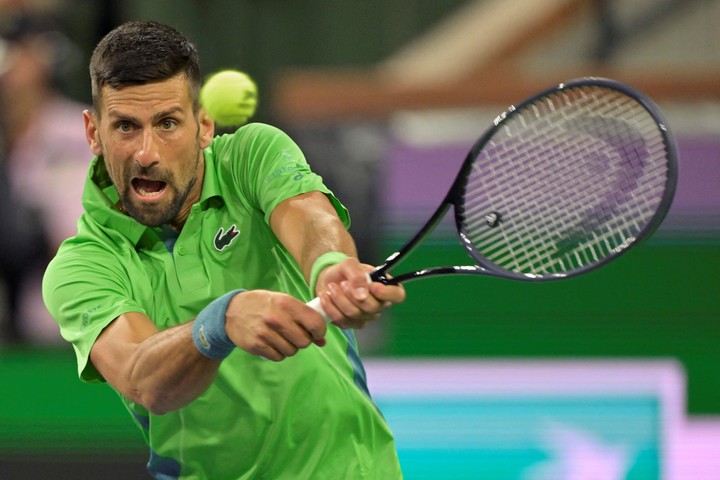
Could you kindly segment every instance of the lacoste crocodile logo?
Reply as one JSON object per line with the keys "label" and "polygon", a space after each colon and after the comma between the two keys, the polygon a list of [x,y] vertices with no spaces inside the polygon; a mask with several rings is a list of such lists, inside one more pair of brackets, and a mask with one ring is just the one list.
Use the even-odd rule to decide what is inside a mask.
{"label": "lacoste crocodile logo", "polygon": [[238,236],[240,232],[236,229],[238,228],[234,224],[226,231],[221,227],[216,234],[214,238],[214,245],[217,250],[221,251],[230,245],[234,239]]}

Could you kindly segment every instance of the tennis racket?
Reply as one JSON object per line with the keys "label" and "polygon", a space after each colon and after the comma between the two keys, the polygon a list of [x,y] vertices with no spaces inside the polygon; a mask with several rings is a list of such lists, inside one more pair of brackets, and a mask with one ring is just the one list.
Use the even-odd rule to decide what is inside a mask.
{"label": "tennis racket", "polygon": [[[658,107],[644,94],[616,81],[599,78],[580,78],[550,88],[503,112],[472,147],[444,200],[418,233],[370,274],[371,281],[393,284],[440,275],[485,275],[533,282],[562,279],[586,273],[611,261],[648,236],[660,225],[671,204],[677,181],[677,152],[671,133]],[[441,222],[450,207],[454,209],[455,223],[460,242],[474,264],[458,266],[439,266],[388,276],[389,270],[396,266]],[[319,299],[308,303],[321,312]]]}

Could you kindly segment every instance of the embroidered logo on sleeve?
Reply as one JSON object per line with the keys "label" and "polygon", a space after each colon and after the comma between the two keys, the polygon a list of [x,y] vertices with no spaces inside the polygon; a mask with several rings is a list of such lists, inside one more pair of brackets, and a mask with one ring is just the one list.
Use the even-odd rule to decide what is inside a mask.
{"label": "embroidered logo on sleeve", "polygon": [[205,350],[209,350],[210,348],[210,344],[205,333],[205,326],[201,325],[198,330],[199,340],[202,346]]}
{"label": "embroidered logo on sleeve", "polygon": [[226,231],[221,227],[216,234],[214,238],[214,245],[217,250],[221,251],[230,245],[234,239],[238,236],[240,232],[237,228],[234,224]]}

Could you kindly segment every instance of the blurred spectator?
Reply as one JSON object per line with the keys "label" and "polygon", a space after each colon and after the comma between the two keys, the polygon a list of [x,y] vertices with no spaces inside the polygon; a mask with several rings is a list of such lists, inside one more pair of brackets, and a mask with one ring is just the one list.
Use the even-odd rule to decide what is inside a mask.
{"label": "blurred spectator", "polygon": [[[60,339],[58,329],[43,306],[40,293],[42,272],[47,261],[62,241],[75,233],[75,222],[82,212],[81,195],[88,163],[91,156],[84,134],[82,112],[86,107],[63,96],[57,88],[58,75],[72,58],[73,46],[49,16],[30,13],[26,9],[10,12],[0,10],[0,124],[4,142],[3,166],[0,170],[0,184],[5,181],[8,192],[0,192],[10,203],[2,210],[2,215],[15,215],[9,219],[4,216],[0,219],[5,226],[15,223],[23,229],[17,231],[13,245],[26,247],[24,251],[8,249],[5,253],[14,259],[2,266],[6,300],[4,333],[7,340],[16,341],[51,342]],[[39,219],[47,241],[46,248],[38,250],[39,226],[34,226]]]}

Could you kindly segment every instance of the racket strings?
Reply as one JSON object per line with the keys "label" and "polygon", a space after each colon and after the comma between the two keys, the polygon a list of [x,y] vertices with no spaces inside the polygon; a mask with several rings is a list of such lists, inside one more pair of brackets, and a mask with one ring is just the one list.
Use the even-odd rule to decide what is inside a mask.
{"label": "racket strings", "polygon": [[[502,268],[531,276],[564,274],[599,262],[629,245],[651,222],[664,193],[668,173],[666,164],[667,148],[664,137],[654,119],[640,103],[620,92],[602,87],[580,87],[558,91],[525,107],[502,124],[478,154],[469,173],[460,212],[464,234],[481,255]],[[498,218],[494,225],[487,218]]]}
{"label": "racket strings", "polygon": [[[524,227],[515,233],[523,239],[522,243],[507,241],[497,253],[497,261],[502,264],[514,261],[513,269],[522,269],[521,262],[536,261],[550,255],[546,239],[554,234],[552,229],[557,223],[570,224],[583,221],[577,212],[557,204],[552,200],[568,194],[567,187],[574,196],[582,195],[591,185],[583,183],[584,177],[581,170],[568,163],[560,163],[548,165],[535,162],[521,172],[522,176],[518,179],[518,172],[509,170],[498,176],[495,187],[485,185],[481,188],[488,188],[488,194],[496,196],[503,194],[497,184],[516,184],[511,191],[503,192],[510,201],[509,210],[518,225]],[[529,152],[522,148],[513,150],[512,154],[523,156],[534,155],[560,157],[573,154],[564,144],[559,144],[559,148],[555,145],[548,145],[544,148]],[[473,209],[469,213],[469,229],[474,230],[483,226],[480,211]],[[538,214],[545,218],[555,215],[555,223],[534,221]],[[502,147],[496,152],[490,151],[486,152],[492,159],[496,155],[506,155],[511,152],[502,152]],[[488,239],[482,243],[481,251],[494,241],[492,234]],[[537,145],[540,140],[531,138],[525,146]],[[557,178],[563,178],[565,183],[557,182]],[[486,178],[481,173],[476,178]],[[579,155],[582,159],[588,155]]]}

